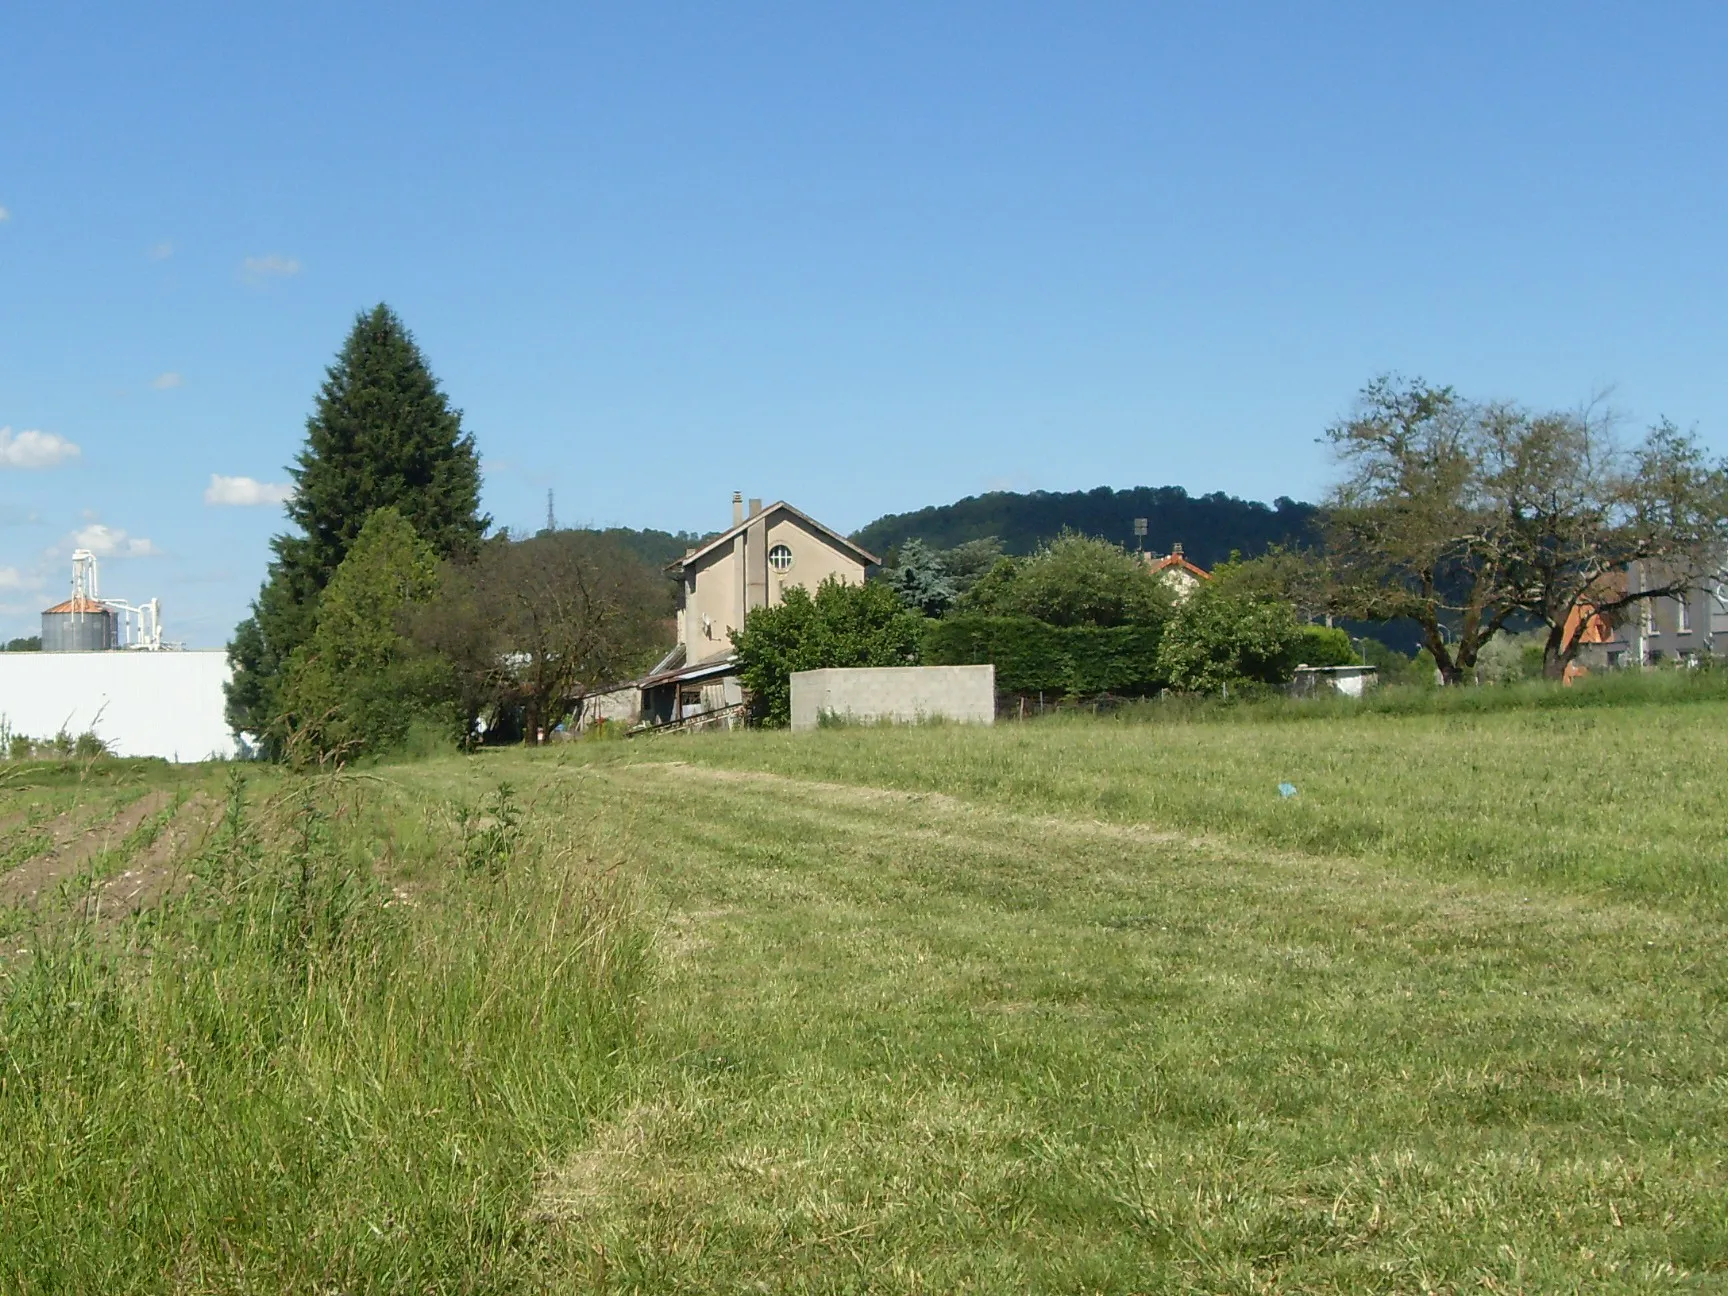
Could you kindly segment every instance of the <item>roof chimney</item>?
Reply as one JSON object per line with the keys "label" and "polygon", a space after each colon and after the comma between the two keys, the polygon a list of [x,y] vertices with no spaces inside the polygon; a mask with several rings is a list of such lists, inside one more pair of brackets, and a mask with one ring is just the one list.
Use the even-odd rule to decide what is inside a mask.
{"label": "roof chimney", "polygon": [[1177,541],[1172,543],[1171,557],[1181,558],[1183,555],[1183,546],[1181,542]]}
{"label": "roof chimney", "polygon": [[762,500],[753,498],[748,501],[748,516],[753,519],[762,512]]}
{"label": "roof chimney", "polygon": [[745,521],[743,497],[740,491],[734,491],[732,498],[732,520],[734,527]]}

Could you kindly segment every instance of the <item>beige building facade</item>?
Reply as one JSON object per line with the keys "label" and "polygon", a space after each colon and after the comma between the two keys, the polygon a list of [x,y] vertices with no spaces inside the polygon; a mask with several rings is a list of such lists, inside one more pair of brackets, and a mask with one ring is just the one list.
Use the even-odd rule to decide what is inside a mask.
{"label": "beige building facade", "polygon": [[759,500],[745,501],[734,494],[732,528],[688,554],[669,569],[679,581],[678,639],[684,650],[684,665],[691,666],[728,656],[732,650],[731,634],[740,629],[749,610],[777,605],[787,588],[800,587],[813,591],[827,578],[858,585],[878,561],[875,556],[781,500],[764,508]]}
{"label": "beige building facade", "polygon": [[586,698],[577,720],[580,727],[604,720],[633,724],[735,723],[745,701],[733,664],[732,634],[741,629],[749,610],[778,605],[787,589],[801,587],[813,591],[827,578],[860,585],[878,561],[875,556],[782,500],[767,506],[734,493],[732,526],[666,568],[678,584],[676,646],[646,677],[596,690]]}

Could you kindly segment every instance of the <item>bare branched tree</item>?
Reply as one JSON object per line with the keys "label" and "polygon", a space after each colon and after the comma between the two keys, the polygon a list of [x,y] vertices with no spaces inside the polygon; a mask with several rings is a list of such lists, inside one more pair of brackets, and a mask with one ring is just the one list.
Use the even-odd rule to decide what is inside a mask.
{"label": "bare branched tree", "polygon": [[[1446,683],[1468,677],[1483,645],[1509,624],[1536,622],[1545,627],[1544,672],[1561,678],[1593,617],[1618,625],[1643,601],[1685,593],[1718,569],[1728,545],[1728,467],[1707,462],[1695,438],[1663,421],[1630,450],[1616,436],[1616,419],[1600,397],[1576,412],[1538,413],[1510,403],[1478,404],[1464,401],[1451,390],[1384,377],[1365,387],[1357,412],[1328,431],[1345,473],[1329,502],[1327,525],[1329,555],[1339,582],[1333,598],[1340,611],[1366,618],[1413,618]],[[1624,579],[1634,564],[1640,579]]]}
{"label": "bare branched tree", "polygon": [[672,599],[668,582],[640,559],[606,537],[583,531],[554,531],[521,540],[502,538],[488,543],[473,562],[446,564],[439,599],[418,617],[414,636],[455,664],[463,706],[471,724],[483,715],[514,715],[527,736],[554,722],[567,706],[594,686],[631,675],[665,644]]}
{"label": "bare branched tree", "polygon": [[1327,542],[1339,583],[1336,600],[1341,612],[1366,619],[1409,618],[1417,623],[1445,683],[1453,683],[1471,674],[1479,651],[1517,610],[1501,553],[1492,539],[1495,521],[1478,462],[1478,411],[1449,389],[1382,376],[1363,390],[1356,413],[1327,430],[1345,473],[1327,508]]}
{"label": "bare branched tree", "polygon": [[[1544,674],[1559,679],[1575,656],[1593,617],[1618,627],[1652,598],[1684,596],[1717,571],[1728,544],[1728,470],[1707,462],[1696,440],[1665,421],[1650,429],[1640,443],[1628,449],[1618,440],[1614,415],[1599,399],[1576,413],[1536,414],[1506,409],[1484,429],[1484,479],[1503,524],[1496,540],[1520,609],[1545,627]],[[1635,565],[1638,580],[1625,579]]]}

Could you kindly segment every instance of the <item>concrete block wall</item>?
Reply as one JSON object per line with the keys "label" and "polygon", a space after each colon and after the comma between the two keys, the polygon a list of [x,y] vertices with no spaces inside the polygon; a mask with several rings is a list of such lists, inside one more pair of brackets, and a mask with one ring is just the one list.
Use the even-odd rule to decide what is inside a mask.
{"label": "concrete block wall", "polygon": [[796,730],[817,728],[824,712],[862,723],[889,721],[907,723],[937,719],[966,723],[993,724],[995,712],[994,665],[980,665],[828,669],[793,673],[791,677],[791,727]]}

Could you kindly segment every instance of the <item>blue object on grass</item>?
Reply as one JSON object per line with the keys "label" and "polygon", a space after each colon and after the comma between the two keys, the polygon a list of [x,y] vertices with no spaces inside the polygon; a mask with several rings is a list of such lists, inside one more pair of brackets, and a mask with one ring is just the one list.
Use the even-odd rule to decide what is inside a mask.
{"label": "blue object on grass", "polygon": [[1281,782],[1278,786],[1278,790],[1281,796],[1286,799],[1297,794],[1297,788],[1293,784],[1286,782]]}

